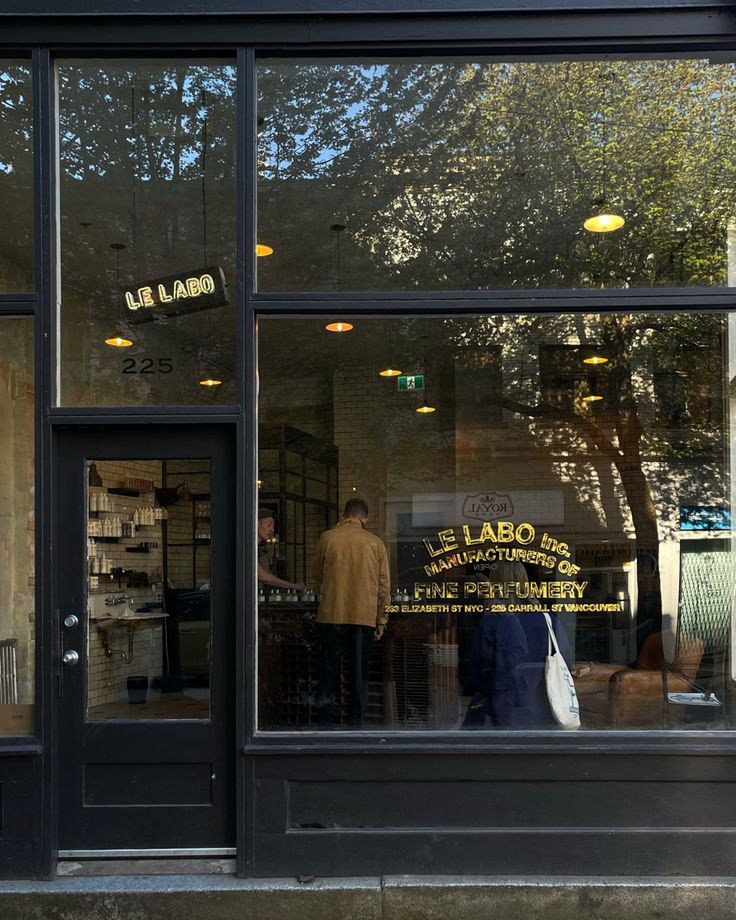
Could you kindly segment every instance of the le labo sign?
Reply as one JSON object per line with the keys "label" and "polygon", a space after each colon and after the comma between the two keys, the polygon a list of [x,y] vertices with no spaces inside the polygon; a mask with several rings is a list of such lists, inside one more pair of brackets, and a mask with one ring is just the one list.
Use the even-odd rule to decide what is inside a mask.
{"label": "le labo sign", "polygon": [[135,314],[127,320],[132,324],[150,322],[156,319],[172,317],[226,305],[229,301],[227,285],[222,269],[217,265],[151,280],[135,288],[124,290],[123,295],[127,310]]}

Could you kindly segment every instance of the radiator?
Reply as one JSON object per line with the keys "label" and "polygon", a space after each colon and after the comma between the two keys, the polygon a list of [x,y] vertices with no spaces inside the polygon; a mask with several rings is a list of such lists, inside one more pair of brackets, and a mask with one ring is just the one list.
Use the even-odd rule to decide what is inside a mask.
{"label": "radiator", "polygon": [[17,638],[0,640],[0,704],[18,704],[17,653]]}

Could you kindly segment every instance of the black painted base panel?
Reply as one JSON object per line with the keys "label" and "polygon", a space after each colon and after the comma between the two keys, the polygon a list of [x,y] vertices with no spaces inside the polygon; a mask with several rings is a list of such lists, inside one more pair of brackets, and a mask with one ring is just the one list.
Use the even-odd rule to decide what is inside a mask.
{"label": "black painted base panel", "polygon": [[0,758],[0,879],[29,878],[41,874],[40,860],[40,785],[38,781],[40,769],[40,756],[5,756]]}
{"label": "black painted base panel", "polygon": [[253,755],[248,762],[254,778],[253,825],[249,843],[249,870],[255,877],[313,875],[317,876],[416,875],[546,876],[602,875],[615,877],[736,876],[736,786],[731,756],[526,755],[472,754],[421,757],[396,753],[346,755],[332,754]]}

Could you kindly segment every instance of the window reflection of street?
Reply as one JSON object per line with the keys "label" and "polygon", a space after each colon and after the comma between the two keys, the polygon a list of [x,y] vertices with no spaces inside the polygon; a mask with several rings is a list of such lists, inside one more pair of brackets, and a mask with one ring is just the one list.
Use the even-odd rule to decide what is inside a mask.
{"label": "window reflection of street", "polygon": [[[705,577],[697,590],[688,558],[703,557],[714,529],[730,526],[723,417],[724,314],[653,314],[364,318],[338,343],[324,331],[324,318],[261,319],[259,348],[262,479],[268,488],[290,577],[305,578],[318,531],[336,520],[342,497],[358,493],[379,509],[375,529],[389,547],[392,589],[388,630],[371,661],[369,727],[461,730],[474,690],[466,663],[479,620],[487,616],[540,617],[545,610],[557,618],[569,648],[579,694],[583,729],[725,725],[731,684],[727,633],[708,624],[730,617],[730,569]],[[300,608],[265,597],[261,611],[260,724],[263,729],[315,727],[312,709],[317,651]],[[336,489],[330,514],[317,522],[297,480],[273,461],[279,425],[319,455],[333,457]],[[413,410],[421,395],[401,390],[378,374],[389,337],[405,371],[424,371],[439,411],[421,420]],[[287,327],[306,344],[305,360],[295,367],[278,348]],[[678,368],[679,411],[665,412],[668,393],[658,375],[663,367]],[[586,401],[589,355],[595,354],[599,401]],[[714,694],[720,705],[697,709],[683,693]],[[515,558],[525,569],[519,580],[500,578],[500,568]],[[505,727],[522,724],[520,709]],[[495,727],[486,713],[485,730]]]}

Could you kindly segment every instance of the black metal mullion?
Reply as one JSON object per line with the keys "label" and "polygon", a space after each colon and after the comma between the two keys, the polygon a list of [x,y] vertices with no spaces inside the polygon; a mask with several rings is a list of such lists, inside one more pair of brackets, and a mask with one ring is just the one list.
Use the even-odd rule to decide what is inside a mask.
{"label": "black metal mullion", "polygon": [[536,291],[447,293],[403,296],[397,292],[344,294],[340,296],[300,294],[289,295],[260,293],[254,300],[254,308],[258,314],[269,315],[287,314],[298,315],[315,315],[333,311],[337,302],[344,315],[375,314],[479,314],[549,313],[662,312],[723,312],[736,308],[736,288],[725,288],[710,291],[683,289],[590,291],[553,293]]}
{"label": "black metal mullion", "polygon": [[205,407],[172,406],[168,407],[151,407],[120,406],[107,408],[103,407],[55,407],[46,412],[52,422],[65,425],[81,424],[112,425],[141,423],[146,424],[197,424],[232,423],[238,420],[238,409],[231,407]]}
{"label": "black metal mullion", "polygon": [[[2,16],[4,46],[38,43],[79,47],[92,42],[102,49],[111,46],[165,47],[161,35],[173,46],[188,47],[194,33],[199,44],[211,46],[252,42],[278,53],[293,44],[320,52],[346,49],[405,50],[414,42],[431,54],[444,47],[459,53],[514,43],[523,49],[537,44],[552,51],[574,46],[603,52],[656,42],[679,42],[695,49],[726,38],[733,25],[730,0],[648,0],[645,9],[635,9],[625,0],[602,0],[593,9],[589,0],[516,0],[490,11],[488,0],[465,0],[460,8],[449,0],[441,3],[407,0],[399,5],[391,0],[358,0],[349,4],[333,2],[252,0],[247,5],[233,0],[223,0],[210,4],[206,15],[197,0],[181,0],[174,12],[166,0],[158,0],[157,8],[149,3],[144,13],[134,0],[119,3],[114,14],[89,13],[89,6],[82,1],[45,0],[29,18],[24,0],[5,0]],[[610,36],[615,21],[616,39]]]}
{"label": "black metal mullion", "polygon": [[[31,292],[27,293],[0,293],[0,309],[5,309],[11,307],[15,307],[22,310],[34,309],[38,300],[36,292]],[[34,235],[34,263],[37,255],[36,249],[35,232]],[[34,275],[37,281],[37,274],[34,267]],[[34,231],[35,229],[35,221],[34,223]]]}
{"label": "black metal mullion", "polygon": [[34,317],[36,314],[36,300],[22,302],[10,300],[0,301],[0,318]]}
{"label": "black metal mullion", "polygon": [[[258,654],[257,621],[256,522],[258,463],[256,337],[252,299],[256,282],[256,236],[257,98],[255,55],[253,49],[243,47],[238,50],[237,157],[237,246],[238,283],[237,353],[240,357],[237,382],[241,413],[238,427],[236,493],[236,544],[245,562],[235,566],[237,581],[235,588],[236,611],[241,614],[236,617],[236,684],[240,691],[236,699],[237,743],[239,747],[254,736],[257,724],[257,670]],[[255,794],[252,764],[247,758],[236,776],[237,802],[237,870],[240,875],[254,874]]]}
{"label": "black metal mullion", "polygon": [[53,398],[53,314],[55,303],[55,177],[55,98],[53,64],[49,49],[37,48],[33,52],[33,156],[34,230],[34,273],[37,295],[37,313],[34,325],[35,433],[35,541],[36,715],[36,732],[45,754],[40,769],[42,790],[38,839],[37,871],[40,877],[50,877],[56,856],[58,835],[58,793],[55,752],[55,665],[58,639],[52,576],[53,497],[51,488],[52,464],[52,447],[51,432],[45,421],[45,413]]}

